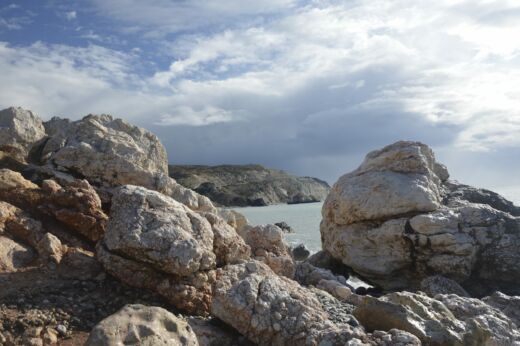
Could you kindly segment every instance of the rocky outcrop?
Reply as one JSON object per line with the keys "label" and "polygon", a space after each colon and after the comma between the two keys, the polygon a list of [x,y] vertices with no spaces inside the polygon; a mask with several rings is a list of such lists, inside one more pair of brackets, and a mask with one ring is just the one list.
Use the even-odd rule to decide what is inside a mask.
{"label": "rocky outcrop", "polygon": [[253,261],[242,264],[229,266],[218,271],[213,302],[211,312],[216,316],[236,329],[252,341],[261,345],[310,345],[328,341],[332,344],[346,343],[350,339],[363,338],[364,332],[359,328],[344,324],[340,328],[328,320],[328,315],[321,307],[320,302],[310,293],[292,281],[276,275],[265,265],[259,262]]}
{"label": "rocky outcrop", "polygon": [[261,261],[268,265],[275,273],[291,278],[294,276],[295,264],[289,247],[285,242],[283,232],[280,228],[274,225],[266,224],[242,229],[239,233],[240,235],[251,248],[251,254],[254,259]]}
{"label": "rocky outcrop", "polygon": [[207,314],[211,297],[211,286],[214,275],[213,270],[220,266],[250,257],[250,250],[241,237],[225,222],[216,215],[209,213],[197,213],[180,203],[158,192],[135,186],[123,186],[116,190],[113,199],[111,216],[103,242],[98,245],[98,258],[108,272],[131,286],[149,289],[159,293],[179,308],[192,313]]}
{"label": "rocky outcrop", "polygon": [[428,277],[423,280],[420,285],[420,289],[430,297],[434,297],[438,294],[454,294],[458,295],[462,297],[469,297],[469,295],[458,283],[453,280],[443,277],[439,275]]}
{"label": "rocky outcrop", "polygon": [[162,308],[139,305],[127,305],[116,313],[106,318],[93,328],[85,345],[88,346],[98,346],[125,345],[166,345],[195,346],[199,345],[197,338],[189,324],[184,320]]}
{"label": "rocky outcrop", "polygon": [[0,111],[0,152],[2,153],[0,160],[8,159],[7,157],[20,162],[25,162],[33,145],[42,139],[45,135],[45,130],[41,119],[32,112],[21,108],[11,107]]}
{"label": "rocky outcrop", "polygon": [[184,186],[210,198],[213,202],[223,206],[261,206],[284,203],[290,204],[316,202],[324,200],[330,188],[327,183],[318,179],[309,177],[297,177],[278,170],[269,169],[259,165],[193,166],[171,165],[169,169],[170,175]]}
{"label": "rocky outcrop", "polygon": [[364,278],[386,289],[420,288],[420,283],[424,278],[436,274],[455,280],[472,294],[483,295],[497,288],[511,293],[520,292],[517,283],[520,279],[520,256],[515,249],[520,245],[520,219],[515,216],[517,208],[497,195],[465,186],[449,180],[447,169],[436,161],[432,150],[422,143],[414,142],[398,142],[379,150],[369,153],[359,168],[341,177],[333,187],[323,206],[321,232],[324,249]]}
{"label": "rocky outcrop", "polygon": [[50,164],[57,170],[88,178],[92,182],[101,184],[106,183],[112,185],[134,184],[153,189],[159,189],[160,174],[167,174],[167,160],[166,151],[156,136],[145,130],[108,115],[89,115],[78,121],[70,121],[66,119],[54,118],[45,123],[45,129],[49,138],[42,147],[41,156],[42,163]]}
{"label": "rocky outcrop", "polygon": [[489,345],[513,345],[520,342],[520,333],[515,323],[500,311],[488,305],[477,299],[461,297],[456,295],[438,295],[435,300],[424,295],[405,292],[399,292],[386,295],[378,299],[368,296],[364,297],[354,311],[354,315],[369,331],[374,329],[385,330],[397,329],[406,331],[418,337],[426,345],[462,345],[466,346]]}

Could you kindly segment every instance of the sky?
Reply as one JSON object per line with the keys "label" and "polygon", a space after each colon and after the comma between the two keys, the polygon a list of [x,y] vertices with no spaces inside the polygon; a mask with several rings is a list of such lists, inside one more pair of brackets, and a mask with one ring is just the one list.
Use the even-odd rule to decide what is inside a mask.
{"label": "sky", "polygon": [[0,107],[17,106],[32,110],[45,119],[56,116],[78,119],[87,114],[108,113],[148,129],[157,134],[166,147],[170,162],[186,164],[235,164],[258,163],[300,175],[316,176],[333,183],[339,176],[357,167],[366,153],[398,140],[419,140],[431,146],[440,161],[447,165],[453,178],[465,183],[495,189],[511,197],[516,193],[520,199],[520,5],[517,0],[357,0],[331,1],[268,0],[251,2],[238,0],[80,0],[25,0],[18,1],[0,0]]}

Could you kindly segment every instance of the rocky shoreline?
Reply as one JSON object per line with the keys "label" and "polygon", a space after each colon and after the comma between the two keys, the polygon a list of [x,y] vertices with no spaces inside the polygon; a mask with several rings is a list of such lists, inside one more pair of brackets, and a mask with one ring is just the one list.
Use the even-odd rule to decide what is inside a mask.
{"label": "rocky shoreline", "polygon": [[[13,107],[0,112],[0,345],[9,345],[331,345],[520,345],[520,208],[496,194],[450,181],[447,169],[436,161],[431,149],[419,142],[399,142],[368,154],[359,168],[337,180],[324,203],[321,230],[323,250],[304,260],[296,260],[284,240],[284,232],[276,225],[250,225],[241,214],[214,206],[211,200],[169,178],[166,151],[155,135],[109,115],[90,115],[77,121],[55,118],[44,122],[31,112]],[[354,289],[348,282],[348,272],[354,272],[375,287]]]}
{"label": "rocky shoreline", "polygon": [[213,166],[191,165],[169,165],[169,174],[180,184],[209,198],[218,205],[230,207],[257,206],[264,206],[276,204],[295,204],[319,202],[325,199],[330,189],[329,185],[324,181],[311,177],[299,177],[291,175],[283,171],[266,168],[260,165],[227,165]]}

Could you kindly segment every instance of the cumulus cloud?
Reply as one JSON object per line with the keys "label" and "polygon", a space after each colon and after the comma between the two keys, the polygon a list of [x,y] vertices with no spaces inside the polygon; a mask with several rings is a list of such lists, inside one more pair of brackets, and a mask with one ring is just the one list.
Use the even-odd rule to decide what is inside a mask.
{"label": "cumulus cloud", "polygon": [[[520,34],[516,13],[520,14],[520,7],[510,0],[441,0],[427,3],[408,0],[384,1],[308,1],[272,0],[247,4],[241,1],[195,1],[183,2],[160,0],[145,2],[130,0],[92,1],[99,15],[108,17],[118,26],[120,38],[138,37],[144,41],[152,40],[158,51],[150,51],[151,46],[122,52],[96,45],[76,47],[38,43],[26,47],[0,46],[0,72],[6,78],[0,89],[0,104],[7,105],[14,103],[34,108],[48,115],[59,113],[75,117],[90,112],[110,112],[129,119],[158,133],[165,143],[173,161],[189,163],[240,163],[257,162],[303,174],[316,175],[332,181],[340,174],[355,167],[367,151],[400,139],[415,139],[430,143],[461,177],[471,178],[472,172],[458,165],[462,157],[473,157],[472,161],[496,159],[495,167],[506,167],[508,154],[517,155],[520,144],[520,78],[519,65],[520,42],[512,39]],[[169,62],[145,73],[138,68],[156,53]],[[520,184],[511,178],[509,184]]]}

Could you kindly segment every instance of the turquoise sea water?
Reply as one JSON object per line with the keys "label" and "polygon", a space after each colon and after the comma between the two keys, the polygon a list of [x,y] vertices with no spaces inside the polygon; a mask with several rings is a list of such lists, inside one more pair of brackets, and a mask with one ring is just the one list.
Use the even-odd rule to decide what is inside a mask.
{"label": "turquoise sea water", "polygon": [[[286,234],[286,239],[290,245],[304,244],[313,252],[321,250],[321,243],[319,227],[321,219],[321,211],[322,203],[310,203],[308,204],[282,205],[274,205],[263,207],[255,207],[233,208],[243,214],[247,217],[251,224],[255,225],[271,223],[272,224],[283,221],[290,225],[296,233]],[[496,188],[495,191],[512,201],[517,205],[520,205],[520,186],[509,186],[505,188]]]}
{"label": "turquoise sea water", "polygon": [[321,250],[321,243],[319,227],[321,219],[321,211],[322,203],[307,203],[305,204],[283,205],[274,205],[263,207],[255,207],[233,208],[247,217],[250,223],[254,225],[267,224],[273,224],[279,222],[284,221],[296,231],[285,235],[286,239],[290,245],[296,245],[302,243],[306,245],[309,250],[315,252]]}

